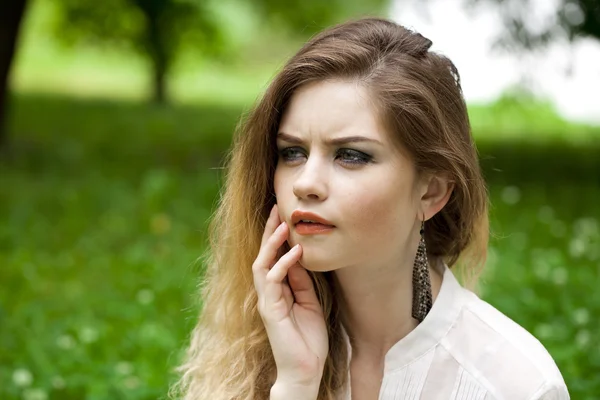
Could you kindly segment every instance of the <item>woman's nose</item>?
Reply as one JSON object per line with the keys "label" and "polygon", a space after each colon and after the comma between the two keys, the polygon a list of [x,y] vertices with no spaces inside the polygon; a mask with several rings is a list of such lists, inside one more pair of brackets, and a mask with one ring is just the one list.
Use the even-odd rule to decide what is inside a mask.
{"label": "woman's nose", "polygon": [[328,194],[327,175],[325,166],[315,158],[310,159],[310,157],[302,167],[293,185],[293,191],[295,196],[299,199],[305,199],[318,200],[322,201],[326,199]]}

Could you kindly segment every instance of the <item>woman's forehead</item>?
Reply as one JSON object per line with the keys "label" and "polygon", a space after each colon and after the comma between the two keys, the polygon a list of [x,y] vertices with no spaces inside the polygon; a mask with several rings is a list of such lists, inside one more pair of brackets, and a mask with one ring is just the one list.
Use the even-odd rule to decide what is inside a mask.
{"label": "woman's forehead", "polygon": [[356,81],[329,80],[310,83],[301,87],[295,91],[285,111],[278,130],[286,134],[306,138],[330,140],[340,136],[360,136],[383,142],[388,142],[388,135],[367,89]]}

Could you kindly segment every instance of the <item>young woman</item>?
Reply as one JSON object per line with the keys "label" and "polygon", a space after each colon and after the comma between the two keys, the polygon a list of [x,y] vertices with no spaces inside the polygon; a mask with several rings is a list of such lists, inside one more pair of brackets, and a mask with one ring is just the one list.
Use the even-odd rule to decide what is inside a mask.
{"label": "young woman", "polygon": [[184,399],[457,399],[466,400],[569,399],[565,383],[551,356],[532,335],[458,283],[451,269],[461,268],[465,283],[476,278],[485,259],[488,236],[487,197],[456,68],[448,58],[430,51],[431,41],[388,20],[372,18],[349,22],[326,30],[309,41],[283,68],[235,136],[225,187],[211,226],[211,247],[202,292],[203,310],[191,340],[180,386]]}

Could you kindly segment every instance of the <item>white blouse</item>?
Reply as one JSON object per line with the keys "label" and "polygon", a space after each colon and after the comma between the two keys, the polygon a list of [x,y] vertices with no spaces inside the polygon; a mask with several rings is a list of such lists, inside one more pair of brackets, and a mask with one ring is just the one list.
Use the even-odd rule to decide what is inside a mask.
{"label": "white blouse", "polygon": [[[385,356],[383,379],[379,394],[379,400],[528,400],[568,400],[569,396],[566,385],[552,357],[538,340],[523,328],[473,293],[461,286],[449,268],[444,266],[443,280],[437,297],[428,315],[417,327],[393,346]],[[349,375],[348,384],[339,400],[351,400]],[[352,350],[348,335],[344,332],[350,355]]]}

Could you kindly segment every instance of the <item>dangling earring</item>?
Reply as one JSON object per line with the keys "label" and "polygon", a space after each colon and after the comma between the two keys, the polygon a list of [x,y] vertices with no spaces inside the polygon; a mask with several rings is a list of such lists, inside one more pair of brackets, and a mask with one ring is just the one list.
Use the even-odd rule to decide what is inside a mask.
{"label": "dangling earring", "polygon": [[428,265],[424,235],[424,215],[423,217],[420,232],[421,236],[414,264],[413,273],[413,292],[412,317],[422,323],[432,306],[432,295],[431,284]]}

